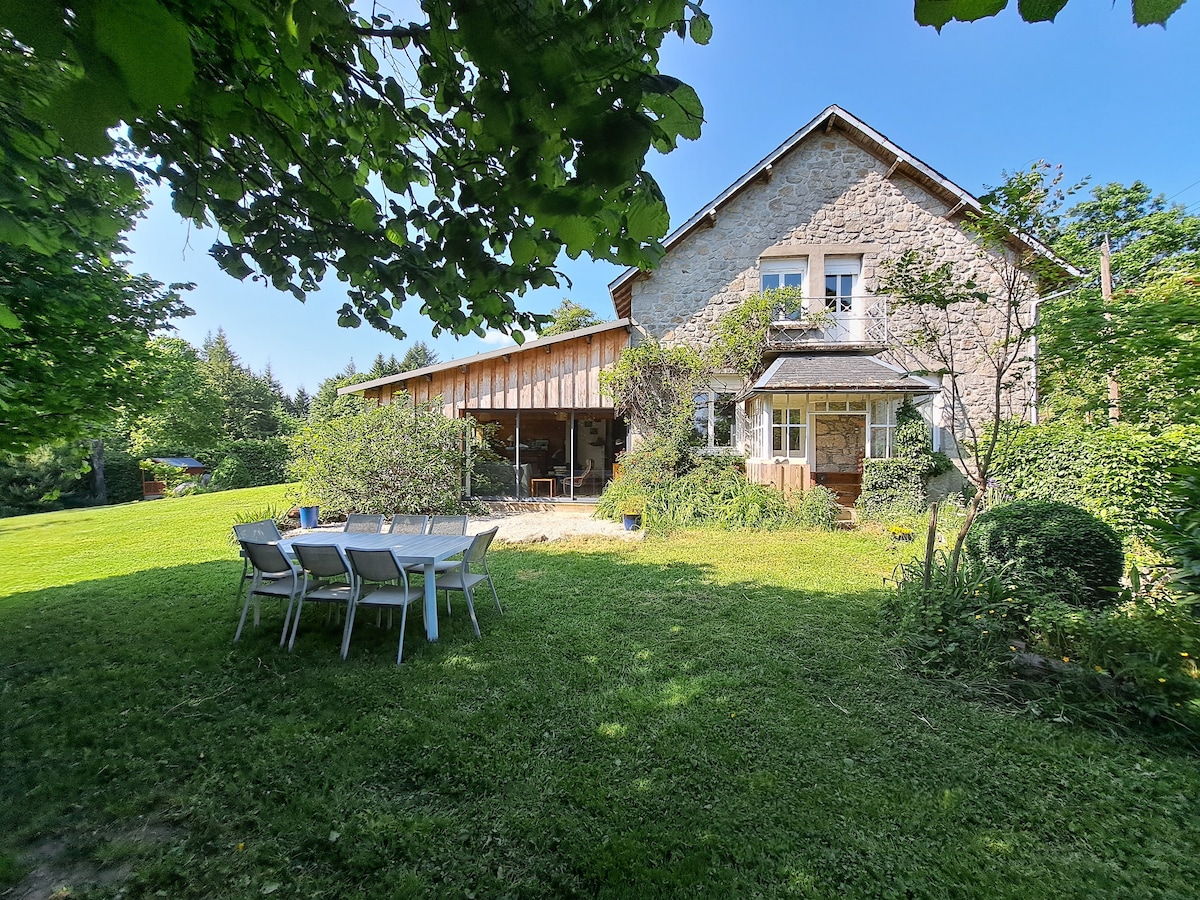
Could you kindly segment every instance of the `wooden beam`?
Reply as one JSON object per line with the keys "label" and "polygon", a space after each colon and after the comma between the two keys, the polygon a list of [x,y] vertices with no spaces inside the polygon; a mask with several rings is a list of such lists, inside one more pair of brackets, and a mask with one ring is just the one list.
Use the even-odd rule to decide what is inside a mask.
{"label": "wooden beam", "polygon": [[902,158],[898,156],[897,157],[889,168],[884,179],[890,180],[899,168],[902,162]]}
{"label": "wooden beam", "polygon": [[964,200],[959,200],[959,202],[946,213],[946,218],[950,218],[957,214],[966,205]]}
{"label": "wooden beam", "polygon": [[717,213],[715,207],[706,213],[704,217],[704,224],[709,228],[715,227],[717,219]]}
{"label": "wooden beam", "polygon": [[760,172],[758,178],[763,183],[768,183],[771,179],[773,172],[773,164],[767,164]]}

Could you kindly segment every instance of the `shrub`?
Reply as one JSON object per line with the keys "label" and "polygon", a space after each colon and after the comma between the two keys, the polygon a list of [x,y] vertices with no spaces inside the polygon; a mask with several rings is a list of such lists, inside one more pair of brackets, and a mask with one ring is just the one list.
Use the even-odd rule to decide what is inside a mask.
{"label": "shrub", "polygon": [[464,454],[478,449],[477,425],[471,418],[449,418],[442,413],[440,400],[420,405],[401,395],[385,406],[363,406],[345,415],[304,426],[295,438],[296,459],[292,472],[301,483],[302,494],[331,513],[420,514],[458,514],[471,511],[462,498]]}
{"label": "shrub", "polygon": [[104,469],[107,500],[109,505],[142,500],[142,472],[137,458],[125,451],[105,449],[104,458]]}
{"label": "shrub", "polygon": [[218,452],[223,453],[212,473],[212,482],[214,486],[226,489],[256,487],[283,483],[288,480],[287,469],[291,457],[287,440],[283,438],[262,439],[246,439],[231,441]]}
{"label": "shrub", "polygon": [[1168,506],[1166,470],[1191,463],[1200,456],[1200,426],[1173,426],[1157,431],[1138,426],[1123,424],[1094,427],[1070,419],[1013,429],[1002,438],[993,474],[1007,496],[1020,500],[1058,500],[1082,507],[1111,525],[1122,536],[1149,538],[1152,520],[1159,517]]}
{"label": "shrub", "polygon": [[925,509],[928,479],[949,471],[953,464],[944,453],[933,451],[928,425],[911,401],[906,400],[897,412],[893,454],[891,458],[864,460],[862,490],[856,505],[860,517],[867,522],[916,514]]}
{"label": "shrub", "polygon": [[84,483],[83,478],[90,470],[87,460],[88,452],[85,446],[78,442],[62,442],[46,445],[24,454],[0,453],[0,517],[61,509],[70,505],[81,505],[77,495],[90,489],[90,483]]}
{"label": "shrub", "polygon": [[1152,541],[1159,550],[1168,556],[1173,566],[1173,585],[1184,603],[1191,607],[1193,614],[1200,613],[1200,468],[1183,467],[1172,470],[1175,479],[1169,486],[1171,510],[1165,518],[1152,521]]}
{"label": "shrub", "polygon": [[619,478],[607,487],[597,506],[596,516],[618,520],[633,503],[643,503],[643,528],[655,531],[706,525],[732,529],[743,528],[779,529],[793,527],[832,528],[837,519],[839,508],[831,491],[818,487],[790,500],[773,488],[751,482],[746,477],[739,457],[720,456],[695,458],[695,468],[674,478],[662,478],[659,470],[647,465],[645,457],[641,458]]}
{"label": "shrub", "polygon": [[1017,501],[987,511],[979,516],[967,536],[966,549],[970,557],[985,568],[994,571],[1011,568],[1013,579],[1021,585],[1073,604],[1095,607],[1111,603],[1123,569],[1121,542],[1112,528],[1085,510],[1057,501]]}
{"label": "shrub", "polygon": [[945,553],[938,551],[935,555],[928,586],[924,582],[924,565],[916,560],[899,565],[894,576],[897,585],[895,593],[884,601],[881,610],[885,623],[900,639],[903,647],[923,669],[945,672],[964,672],[999,668],[1010,653],[1015,640],[1023,639],[1030,609],[1029,601],[1008,581],[1006,568],[992,568],[976,560],[967,560],[952,571]]}

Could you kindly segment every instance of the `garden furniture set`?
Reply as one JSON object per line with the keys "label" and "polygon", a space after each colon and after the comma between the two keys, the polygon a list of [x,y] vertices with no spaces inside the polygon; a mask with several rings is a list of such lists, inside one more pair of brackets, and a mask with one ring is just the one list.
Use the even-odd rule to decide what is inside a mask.
{"label": "garden furniture set", "polygon": [[[402,610],[397,663],[401,663],[408,606],[422,600],[427,640],[438,640],[436,590],[446,591],[447,614],[451,613],[449,591],[463,592],[475,634],[481,636],[474,608],[474,590],[486,581],[499,611],[503,612],[485,557],[498,529],[493,528],[473,537],[466,536],[467,516],[394,516],[388,531],[383,531],[384,516],[348,516],[345,530],[283,537],[273,521],[234,526],[245,559],[241,584],[250,581],[234,640],[240,639],[250,607],[254,605],[254,626],[259,623],[259,599],[266,596],[287,602],[280,645],[293,649],[305,601],[346,607],[341,656],[347,656],[358,606],[390,610]],[[411,586],[410,575],[422,574],[424,585]]]}

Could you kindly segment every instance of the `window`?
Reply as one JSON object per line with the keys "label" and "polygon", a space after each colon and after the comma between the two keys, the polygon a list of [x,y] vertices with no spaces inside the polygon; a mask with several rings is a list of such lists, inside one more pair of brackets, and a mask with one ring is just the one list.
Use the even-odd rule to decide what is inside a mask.
{"label": "window", "polygon": [[731,449],[734,445],[734,427],[736,406],[733,393],[714,391],[706,391],[694,395],[695,407],[693,429],[701,447],[711,449]]}
{"label": "window", "polygon": [[[805,260],[792,259],[760,262],[761,284],[761,291],[781,289],[790,289],[799,296],[803,294],[806,269]],[[797,320],[803,313],[798,303],[797,308],[787,316]],[[778,317],[783,317],[781,312]]]}
{"label": "window", "polygon": [[853,306],[853,298],[861,267],[861,261],[857,257],[831,257],[825,258],[825,287],[824,302],[826,311],[837,313],[851,313]]}
{"label": "window", "polygon": [[879,400],[873,399],[870,403],[869,439],[870,457],[874,459],[890,458],[893,454],[897,410],[900,402],[899,397]]}
{"label": "window", "polygon": [[805,395],[776,394],[772,396],[772,456],[794,459],[806,458],[807,446],[807,404]]}

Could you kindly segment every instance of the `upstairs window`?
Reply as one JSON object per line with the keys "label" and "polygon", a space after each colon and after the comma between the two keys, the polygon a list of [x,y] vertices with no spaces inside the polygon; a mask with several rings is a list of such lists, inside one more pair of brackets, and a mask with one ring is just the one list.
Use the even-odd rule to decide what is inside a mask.
{"label": "upstairs window", "polygon": [[851,313],[853,306],[853,299],[861,270],[861,262],[858,258],[842,257],[826,257],[825,262],[825,281],[824,304],[827,311],[835,313]]}
{"label": "upstairs window", "polygon": [[[805,288],[806,265],[804,260],[791,259],[789,260],[765,261],[760,263],[761,289],[764,292],[769,290],[788,289],[795,291],[797,295],[803,295]],[[785,318],[798,319],[802,314],[802,310],[797,303],[797,308],[785,316],[782,312],[777,313],[776,320]]]}

